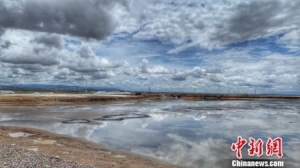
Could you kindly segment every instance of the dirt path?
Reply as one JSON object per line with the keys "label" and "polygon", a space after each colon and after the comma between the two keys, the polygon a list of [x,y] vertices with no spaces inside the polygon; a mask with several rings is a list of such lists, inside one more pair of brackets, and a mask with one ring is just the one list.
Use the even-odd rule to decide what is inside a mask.
{"label": "dirt path", "polygon": [[55,157],[58,157],[67,161],[73,161],[79,164],[83,165],[83,164],[91,166],[98,168],[136,168],[169,168],[177,166],[168,165],[159,161],[135,155],[124,152],[109,150],[96,144],[87,141],[83,139],[66,137],[68,136],[59,135],[40,130],[24,128],[12,127],[0,127],[0,142],[4,144],[10,145],[14,145],[19,146],[28,150],[34,151],[42,154],[51,155]]}

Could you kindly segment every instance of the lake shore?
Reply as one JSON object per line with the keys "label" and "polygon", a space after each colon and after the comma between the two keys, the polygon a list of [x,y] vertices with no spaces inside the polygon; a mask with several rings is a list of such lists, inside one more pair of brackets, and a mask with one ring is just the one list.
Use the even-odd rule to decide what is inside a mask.
{"label": "lake shore", "polygon": [[79,165],[85,165],[97,168],[138,168],[142,167],[147,168],[174,168],[178,166],[170,165],[157,160],[133,154],[127,152],[119,151],[108,149],[102,146],[88,141],[84,139],[78,138],[69,137],[64,135],[60,135],[40,130],[28,128],[12,127],[0,126],[0,144],[10,145],[18,147],[44,155],[51,156],[55,158],[63,159],[68,162],[73,162]]}
{"label": "lake shore", "polygon": [[97,93],[59,93],[45,92],[43,93],[35,92],[33,93],[22,93],[4,94],[0,94],[0,105],[58,105],[81,104],[89,104],[102,103],[114,101],[142,100],[154,100],[175,99],[179,99],[195,101],[209,101],[213,100],[228,101],[236,100],[249,101],[253,101],[257,100],[261,101],[266,100],[273,100],[296,101],[300,101],[300,96],[273,95],[259,95],[237,94],[209,94],[175,93],[132,93],[126,92],[125,94],[121,92],[113,93],[105,92]]}

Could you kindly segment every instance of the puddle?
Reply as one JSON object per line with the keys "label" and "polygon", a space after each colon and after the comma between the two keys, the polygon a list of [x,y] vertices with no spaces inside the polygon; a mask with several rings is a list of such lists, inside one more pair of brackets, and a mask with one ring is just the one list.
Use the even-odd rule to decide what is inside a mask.
{"label": "puddle", "polygon": [[69,124],[84,123],[89,123],[92,121],[85,119],[72,119],[63,121],[61,122],[65,124]]}
{"label": "puddle", "polygon": [[56,140],[42,140],[38,139],[40,140],[34,140],[34,144],[47,145],[54,145],[56,142]]}
{"label": "puddle", "polygon": [[38,150],[38,148],[28,148],[26,149],[32,151],[37,152]]}
{"label": "puddle", "polygon": [[103,121],[119,121],[131,119],[136,119],[147,118],[151,117],[149,115],[141,114],[119,114],[117,115],[107,115],[99,118],[95,118],[94,120]]}
{"label": "puddle", "polygon": [[122,155],[115,155],[112,157],[119,158],[126,158],[128,156]]}
{"label": "puddle", "polygon": [[[236,141],[237,136],[241,136],[245,139],[252,137],[256,139],[260,138],[266,143],[267,139],[279,137],[283,138],[283,147],[284,159],[290,159],[298,163],[300,162],[300,124],[300,103],[289,101],[199,101],[168,100],[164,101],[134,101],[109,103],[97,105],[55,106],[38,107],[38,113],[22,113],[22,108],[26,111],[36,111],[36,107],[14,107],[12,106],[0,107],[0,111],[5,115],[0,114],[0,125],[9,126],[17,126],[35,128],[41,129],[60,134],[76,137],[80,137],[108,147],[151,157],[177,165],[194,168],[229,168],[229,166],[224,165],[223,160],[235,159],[235,153],[230,150],[231,144]],[[57,142],[53,140],[43,140],[39,139],[34,142],[38,144],[53,145]],[[250,159],[247,155],[247,147],[242,151],[243,155],[243,159]],[[16,135],[24,137],[24,132]],[[90,124],[94,122],[99,123],[101,120],[101,124]],[[125,156],[115,156],[121,158]],[[261,158],[269,158],[265,156]],[[71,120],[64,120],[67,118]]]}
{"label": "puddle", "polygon": [[33,134],[26,133],[22,132],[18,132],[16,133],[9,133],[9,136],[13,138],[26,137],[32,136]]}

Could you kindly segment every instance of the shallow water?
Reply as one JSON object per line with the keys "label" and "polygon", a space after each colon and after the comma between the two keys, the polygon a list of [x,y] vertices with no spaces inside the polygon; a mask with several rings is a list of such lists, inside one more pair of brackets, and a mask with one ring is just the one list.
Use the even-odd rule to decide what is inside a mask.
{"label": "shallow water", "polygon": [[[235,152],[231,151],[231,144],[236,142],[237,136],[241,136],[245,139],[249,140],[249,137],[260,138],[266,143],[268,138],[282,137],[283,141],[283,147],[284,159],[292,159],[296,163],[300,163],[300,102],[286,101],[195,101],[169,100],[167,101],[142,101],[116,102],[108,104],[96,105],[64,106],[14,107],[4,106],[0,107],[1,114],[0,121],[0,125],[33,127],[71,136],[82,137],[97,143],[102,144],[114,149],[124,150],[160,159],[171,163],[188,167],[202,167],[206,168],[231,167],[224,164],[227,159],[235,159]],[[248,147],[245,146],[243,153],[243,158],[252,158],[246,154]],[[21,113],[25,111],[29,113]]]}

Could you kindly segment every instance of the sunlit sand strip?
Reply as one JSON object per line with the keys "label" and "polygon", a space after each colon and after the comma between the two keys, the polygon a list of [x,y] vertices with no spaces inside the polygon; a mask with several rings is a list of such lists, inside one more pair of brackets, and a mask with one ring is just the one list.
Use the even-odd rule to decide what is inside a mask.
{"label": "sunlit sand strip", "polygon": [[83,139],[67,137],[68,136],[59,135],[39,130],[26,128],[12,127],[0,127],[0,142],[4,144],[18,146],[31,151],[37,152],[43,154],[49,155],[69,161],[73,161],[79,164],[83,165],[83,164],[91,166],[97,168],[119,167],[120,168],[141,168],[139,167],[148,168],[171,168],[176,166],[169,165],[160,161],[124,152],[117,151],[108,149],[96,144],[87,141]]}

